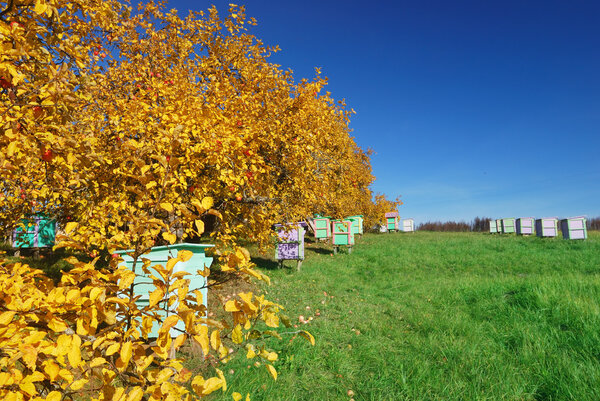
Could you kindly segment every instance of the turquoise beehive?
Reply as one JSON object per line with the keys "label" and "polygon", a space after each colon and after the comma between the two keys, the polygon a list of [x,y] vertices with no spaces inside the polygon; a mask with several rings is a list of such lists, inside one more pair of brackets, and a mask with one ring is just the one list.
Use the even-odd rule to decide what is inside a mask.
{"label": "turquoise beehive", "polygon": [[[197,289],[201,291],[203,304],[207,311],[207,277],[197,274],[198,270],[203,271],[211,266],[213,258],[207,256],[205,251],[215,245],[205,244],[199,244],[183,243],[166,246],[153,247],[149,252],[138,259],[135,269],[136,277],[134,281],[134,295],[139,297],[136,301],[137,306],[141,309],[149,305],[149,296],[156,288],[151,279],[142,271],[143,259],[150,259],[149,272],[157,277],[161,276],[154,267],[158,265],[166,266],[167,261],[171,258],[177,257],[178,251],[187,250],[194,254],[187,262],[178,261],[174,266],[173,272],[185,271],[192,274],[184,276],[184,279],[189,280],[189,288],[190,292]],[[133,270],[133,259],[129,254],[134,250],[123,250],[115,252],[124,260],[119,264]],[[177,303],[168,308],[164,301],[162,307],[158,313],[163,321],[168,315],[176,314]],[[180,320],[170,332],[172,337],[176,337],[186,326]],[[157,337],[161,325],[154,321],[149,337]]]}

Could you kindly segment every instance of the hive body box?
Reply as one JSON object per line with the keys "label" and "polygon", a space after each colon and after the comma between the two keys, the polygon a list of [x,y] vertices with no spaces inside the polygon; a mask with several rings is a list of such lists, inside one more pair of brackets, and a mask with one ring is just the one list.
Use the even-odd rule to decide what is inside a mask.
{"label": "hive body box", "polygon": [[[157,277],[161,276],[153,267],[157,265],[165,266],[169,258],[176,257],[179,250],[186,250],[190,251],[194,254],[188,261],[184,262],[179,261],[173,268],[173,272],[185,271],[192,274],[184,276],[184,278],[190,280],[189,288],[190,292],[198,288],[202,295],[203,305],[207,308],[207,278],[197,274],[198,270],[203,270],[212,264],[213,258],[207,257],[205,253],[206,249],[215,246],[211,245],[183,243],[167,246],[161,246],[152,248],[148,254],[143,255],[138,259],[135,270],[136,276],[134,282],[134,294],[140,296],[136,303],[140,309],[149,305],[149,294],[156,289],[151,279],[146,276],[142,269],[143,262],[142,259],[149,259],[151,262],[149,268],[150,272]],[[116,251],[123,259],[120,264],[131,270],[133,266],[133,258],[127,254],[133,250]],[[172,305],[171,310],[165,311],[164,302],[159,313],[163,321],[168,316],[172,314],[176,314],[177,304]],[[175,327],[171,329],[170,333],[173,338],[180,334],[175,328],[182,330],[186,327],[183,322],[179,321]],[[161,325],[155,321],[148,337],[157,337]]]}
{"label": "hive body box", "polygon": [[398,231],[399,229],[399,216],[398,212],[387,212],[389,213],[385,213],[386,223],[386,225],[388,232],[394,231]]}
{"label": "hive body box", "polygon": [[546,218],[536,219],[535,224],[535,230],[538,237],[556,237],[558,232],[558,219],[554,217],[550,218]]}
{"label": "hive body box", "polygon": [[362,215],[354,215],[356,216],[351,216],[345,219],[351,221],[351,228],[354,235],[362,235],[363,233],[363,223],[364,219]]}
{"label": "hive body box", "polygon": [[330,224],[330,219],[327,217],[319,217],[314,219],[314,224],[315,238],[318,240],[325,240],[331,237]]}
{"label": "hive body box", "polygon": [[347,220],[332,220],[332,242],[334,246],[334,253],[337,253],[339,246],[347,246],[350,254],[354,243],[354,235],[351,226],[351,222]]}
{"label": "hive body box", "polygon": [[29,219],[20,221],[25,227],[19,225],[13,232],[12,241],[12,246],[15,248],[32,248],[51,247],[55,244],[56,226],[55,221],[43,216],[36,216]]}
{"label": "hive body box", "polygon": [[414,232],[414,219],[410,218],[406,219],[403,219],[402,222],[402,228],[404,232]]}
{"label": "hive body box", "polygon": [[532,217],[524,217],[522,218],[518,218],[516,221],[516,231],[518,235],[530,235],[534,234],[535,219]]}
{"label": "hive body box", "polygon": [[515,233],[515,218],[503,218],[502,220],[501,218],[502,224],[502,232],[505,233]]}
{"label": "hive body box", "polygon": [[282,266],[284,260],[297,260],[297,268],[299,271],[303,259],[304,261],[304,239],[306,222],[300,222],[283,225],[276,223],[275,228],[277,232],[277,244],[275,254],[275,259],[279,261],[280,268]]}
{"label": "hive body box", "polygon": [[491,219],[489,222],[490,229],[490,233],[498,233],[499,231],[496,220]]}
{"label": "hive body box", "polygon": [[498,233],[502,233],[503,232],[502,227],[502,220],[500,219],[496,219],[496,224],[498,232]]}
{"label": "hive body box", "polygon": [[586,221],[585,217],[572,217],[570,218],[560,220],[560,226],[562,234],[564,239],[587,239],[587,232]]}

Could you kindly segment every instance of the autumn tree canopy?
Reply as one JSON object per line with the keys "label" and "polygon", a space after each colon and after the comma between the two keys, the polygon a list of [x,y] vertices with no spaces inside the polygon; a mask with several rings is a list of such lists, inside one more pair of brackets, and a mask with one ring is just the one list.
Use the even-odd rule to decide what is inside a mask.
{"label": "autumn tree canopy", "polygon": [[[369,186],[373,181],[368,153],[361,149],[350,135],[349,121],[352,111],[326,91],[327,81],[318,70],[312,79],[295,82],[293,74],[268,60],[277,47],[267,47],[247,30],[255,21],[246,17],[244,8],[233,5],[223,17],[214,7],[182,16],[162,2],[141,3],[137,9],[117,0],[12,0],[0,2],[0,225],[10,230],[22,219],[39,212],[56,219],[66,231],[58,246],[89,251],[94,248],[129,249],[144,269],[143,254],[159,242],[171,244],[188,236],[202,234],[207,215],[219,221],[216,233],[223,272],[269,280],[251,266],[247,251],[236,246],[237,239],[248,239],[264,245],[270,241],[272,223],[301,220],[318,211],[339,217],[362,213],[374,221],[383,217],[382,208],[398,206],[381,196],[374,199]],[[248,355],[272,362],[277,355],[250,342],[257,320],[266,325],[265,333],[279,324],[279,306],[251,293],[223,305],[231,319],[227,322],[210,321],[195,295],[172,270],[173,264],[190,256],[181,254],[156,279],[156,299],[168,300],[171,289],[178,288],[177,318],[186,323],[186,330],[175,341],[167,334],[174,321],[167,321],[152,358],[144,352],[144,331],[135,318],[152,315],[152,306],[140,311],[131,297],[132,273],[118,267],[114,258],[108,271],[95,270],[94,265],[71,260],[76,269],[57,284],[25,266],[0,261],[0,277],[9,284],[0,302],[0,347],[9,350],[0,355],[0,387],[4,399],[20,399],[73,393],[99,380],[111,390],[97,397],[107,400],[127,393],[127,400],[158,399],[163,396],[200,397],[226,385],[222,372],[209,379],[184,373],[181,364],[166,357],[167,350],[191,339],[201,344],[204,354],[226,359],[229,353],[222,340],[245,347]],[[100,379],[89,366],[103,368]],[[184,383],[191,383],[195,393],[187,391]],[[6,375],[17,368],[22,376]],[[68,354],[74,346],[82,352]]]}

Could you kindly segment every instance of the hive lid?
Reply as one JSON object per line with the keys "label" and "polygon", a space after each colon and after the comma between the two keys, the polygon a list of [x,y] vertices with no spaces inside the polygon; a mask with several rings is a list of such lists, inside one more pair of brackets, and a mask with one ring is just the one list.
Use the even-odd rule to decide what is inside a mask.
{"label": "hive lid", "polygon": [[[178,244],[169,245],[153,247],[149,250],[152,252],[156,251],[169,250],[175,251],[182,250],[186,249],[192,251],[196,250],[198,251],[202,251],[207,248],[215,247],[215,244],[203,244],[183,243]],[[128,250],[118,250],[114,252],[117,254],[124,254],[134,252],[133,248]]]}

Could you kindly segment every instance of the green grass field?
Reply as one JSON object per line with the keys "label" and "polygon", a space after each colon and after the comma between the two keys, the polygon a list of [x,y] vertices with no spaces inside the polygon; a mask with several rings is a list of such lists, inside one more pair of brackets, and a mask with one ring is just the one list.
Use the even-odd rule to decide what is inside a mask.
{"label": "green grass field", "polygon": [[[272,279],[272,285],[265,288],[270,299],[280,301],[298,326],[314,334],[318,342],[313,348],[301,338],[269,342],[269,346],[281,354],[275,365],[279,373],[278,381],[272,380],[263,366],[255,367],[241,354],[224,367],[225,372],[234,370],[227,393],[214,396],[214,400],[231,400],[231,392],[251,393],[253,400],[441,400],[600,400],[600,235],[594,231],[586,242],[470,233],[441,233],[419,232],[413,234],[391,234],[367,235],[358,241],[352,253],[331,256],[327,247],[311,244],[306,250],[307,258],[300,273],[291,268],[277,270],[270,256],[255,258],[258,264]],[[298,315],[313,319],[308,325],[298,322]]]}

